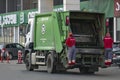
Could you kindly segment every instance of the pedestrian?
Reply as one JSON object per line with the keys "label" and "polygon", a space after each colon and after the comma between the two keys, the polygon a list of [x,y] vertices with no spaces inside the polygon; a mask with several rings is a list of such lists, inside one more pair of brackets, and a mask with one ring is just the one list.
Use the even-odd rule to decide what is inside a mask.
{"label": "pedestrian", "polygon": [[7,51],[4,49],[2,49],[1,52],[1,61],[3,64],[3,60],[7,60],[7,63],[9,63],[9,55],[8,51]]}
{"label": "pedestrian", "polygon": [[2,49],[1,52],[1,62],[3,62],[3,60],[4,60],[6,56],[5,51],[5,49]]}
{"label": "pedestrian", "polygon": [[66,44],[68,48],[68,55],[67,53],[68,57],[68,65],[73,65],[77,62],[75,62],[76,54],[76,50],[75,45],[76,41],[75,38],[74,38],[72,33],[69,33],[69,35],[67,39],[66,40]]}
{"label": "pedestrian", "polygon": [[106,34],[106,35],[103,40],[104,44],[105,54],[105,63],[106,65],[110,66],[112,62],[112,51],[113,41],[112,37],[111,37],[109,32],[107,33]]}

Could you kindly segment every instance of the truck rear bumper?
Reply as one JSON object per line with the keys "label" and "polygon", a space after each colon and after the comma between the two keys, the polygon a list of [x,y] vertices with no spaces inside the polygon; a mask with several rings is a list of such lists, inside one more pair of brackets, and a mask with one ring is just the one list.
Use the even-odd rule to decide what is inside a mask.
{"label": "truck rear bumper", "polygon": [[86,67],[94,68],[95,67],[99,67],[101,66],[96,64],[94,65],[85,65],[84,63],[84,65],[80,63],[76,63],[75,65],[67,65],[66,68],[69,69],[75,68]]}
{"label": "truck rear bumper", "polygon": [[76,48],[76,53],[87,54],[103,54],[103,49],[99,49],[91,48]]}

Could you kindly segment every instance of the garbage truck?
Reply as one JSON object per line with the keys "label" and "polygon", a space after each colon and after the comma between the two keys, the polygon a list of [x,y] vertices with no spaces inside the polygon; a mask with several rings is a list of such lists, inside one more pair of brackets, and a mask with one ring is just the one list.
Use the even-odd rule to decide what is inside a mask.
{"label": "garbage truck", "polygon": [[[32,26],[29,25],[28,32],[26,33],[32,34],[31,38],[29,37],[25,37],[30,39],[27,39],[31,41],[28,45],[28,40],[26,46],[25,51],[23,55],[23,60],[25,64],[27,70],[32,71],[35,69],[39,69],[39,66],[46,66],[47,68],[47,72],[50,73],[55,73],[61,71],[65,71],[69,69],[79,68],[78,70],[82,73],[94,73],[98,71],[99,71],[99,67],[101,67],[105,66],[104,63],[104,56],[103,39],[105,31],[105,14],[103,13],[90,12],[72,11],[65,11],[61,12],[54,12],[46,13],[36,14],[33,23],[34,21],[34,26],[32,22]],[[72,32],[73,35],[76,40],[76,45],[75,43],[76,51],[76,64],[72,65],[69,66],[68,63],[67,52],[68,54],[68,48],[65,43],[67,37],[70,32]]]}

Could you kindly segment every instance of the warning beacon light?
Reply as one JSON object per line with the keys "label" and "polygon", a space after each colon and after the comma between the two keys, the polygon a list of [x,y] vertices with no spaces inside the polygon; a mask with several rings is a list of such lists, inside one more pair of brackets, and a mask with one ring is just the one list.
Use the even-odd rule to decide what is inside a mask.
{"label": "warning beacon light", "polygon": [[67,27],[70,23],[69,16],[66,16],[66,25]]}

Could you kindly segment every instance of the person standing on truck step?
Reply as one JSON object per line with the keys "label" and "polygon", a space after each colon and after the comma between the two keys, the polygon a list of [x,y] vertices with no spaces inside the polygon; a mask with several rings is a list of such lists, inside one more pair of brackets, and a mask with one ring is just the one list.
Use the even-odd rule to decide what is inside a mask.
{"label": "person standing on truck step", "polygon": [[68,65],[73,65],[77,62],[75,62],[76,54],[75,44],[76,42],[75,38],[74,38],[72,33],[69,33],[69,35],[67,39],[66,40],[66,44],[68,48]]}
{"label": "person standing on truck step", "polygon": [[105,65],[110,66],[112,62],[112,52],[113,40],[110,35],[110,33],[106,33],[106,35],[103,40],[104,44],[105,52]]}

